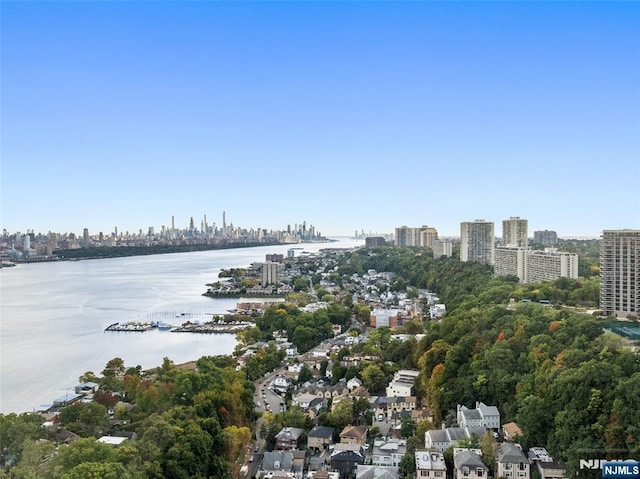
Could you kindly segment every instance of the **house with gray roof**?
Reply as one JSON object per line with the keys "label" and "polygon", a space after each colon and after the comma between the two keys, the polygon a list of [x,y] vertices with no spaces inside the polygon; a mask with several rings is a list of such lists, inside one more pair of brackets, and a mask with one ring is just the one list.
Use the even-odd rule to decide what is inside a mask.
{"label": "house with gray roof", "polygon": [[470,409],[463,405],[457,405],[457,416],[458,426],[463,428],[469,426],[483,426],[488,429],[499,430],[500,428],[500,414],[496,406],[488,406],[481,402],[476,402],[476,406],[475,409]]}
{"label": "house with gray roof", "polygon": [[362,465],[357,465],[356,479],[399,479],[400,475],[399,468],[390,466]]}
{"label": "house with gray roof", "polygon": [[425,450],[416,450],[414,454],[416,466],[416,472],[415,477],[419,479],[423,478],[446,479],[447,468],[443,454],[440,452]]}
{"label": "house with gray roof", "polygon": [[275,449],[280,450],[290,450],[297,449],[299,441],[301,436],[304,431],[300,428],[284,427],[280,432],[276,434],[275,439],[276,440]]}
{"label": "house with gray roof", "polygon": [[390,466],[398,467],[406,452],[406,439],[392,438],[388,440],[375,439],[372,451],[371,465]]}
{"label": "house with gray roof", "polygon": [[316,426],[307,434],[307,445],[309,449],[317,451],[323,451],[327,449],[334,443],[333,438],[333,434],[335,429],[331,427],[320,426]]}
{"label": "house with gray roof", "polygon": [[293,453],[286,451],[273,451],[271,452],[265,452],[262,462],[261,469],[263,476],[269,473],[284,472],[291,472],[293,465]]}
{"label": "house with gray roof", "polygon": [[503,477],[509,479],[530,479],[530,466],[529,461],[519,445],[512,443],[500,443],[497,449],[496,460],[496,477]]}
{"label": "house with gray roof", "polygon": [[475,449],[456,449],[454,452],[454,479],[487,479],[488,473],[488,467],[482,462],[480,450]]}
{"label": "house with gray roof", "polygon": [[443,452],[451,446],[456,447],[462,439],[471,439],[474,435],[480,438],[485,434],[486,430],[483,426],[470,426],[464,428],[458,427],[454,427],[436,430],[429,430],[425,432],[425,447],[428,449],[434,449]]}

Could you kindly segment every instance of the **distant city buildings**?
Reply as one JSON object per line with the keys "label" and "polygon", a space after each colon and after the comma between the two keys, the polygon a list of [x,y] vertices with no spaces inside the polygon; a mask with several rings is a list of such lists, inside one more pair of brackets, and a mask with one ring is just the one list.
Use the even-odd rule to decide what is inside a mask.
{"label": "distant city buildings", "polygon": [[483,264],[490,265],[494,265],[494,252],[495,246],[494,227],[494,223],[486,221],[482,219],[478,219],[472,222],[461,222],[460,249],[460,260],[465,262],[468,261],[475,261]]}
{"label": "distant city buildings", "polygon": [[311,225],[307,226],[306,222],[292,227],[288,225],[286,230],[269,230],[261,228],[241,228],[227,223],[226,213],[223,213],[222,227],[208,223],[206,214],[200,222],[200,228],[196,228],[196,220],[191,217],[186,228],[177,229],[172,215],[170,226],[162,225],[159,231],[153,226],[148,227],[145,232],[141,229],[136,232],[120,232],[116,226],[114,232],[107,234],[100,232],[92,235],[88,228],[84,228],[80,238],[73,233],[58,233],[36,234],[28,229],[26,234],[19,233],[9,234],[5,229],[1,238],[0,248],[3,257],[13,260],[43,260],[54,254],[56,250],[76,249],[94,247],[146,247],[162,245],[197,245],[201,244],[214,245],[272,243],[298,243],[308,241],[319,241],[325,238]]}
{"label": "distant city buildings", "polygon": [[622,229],[624,230],[606,230],[602,232],[600,247],[600,307],[605,314],[623,318],[632,315],[638,315],[640,302],[640,230]]}

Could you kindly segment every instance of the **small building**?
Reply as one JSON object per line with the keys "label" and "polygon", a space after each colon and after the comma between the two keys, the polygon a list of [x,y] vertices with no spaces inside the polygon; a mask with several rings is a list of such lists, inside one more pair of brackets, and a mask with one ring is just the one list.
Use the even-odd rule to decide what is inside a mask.
{"label": "small building", "polygon": [[365,465],[358,465],[356,473],[356,479],[400,479],[400,472],[398,467],[387,466]]}
{"label": "small building", "polygon": [[119,446],[128,439],[127,437],[115,436],[102,436],[96,441],[106,444],[110,445],[114,447],[118,447]]}
{"label": "small building", "polygon": [[99,383],[90,382],[87,382],[76,385],[74,388],[76,394],[80,394],[84,395],[93,394],[96,392],[99,387]]}
{"label": "small building", "polygon": [[309,449],[316,451],[323,451],[328,449],[330,445],[334,444],[333,438],[333,434],[335,429],[331,427],[320,426],[316,426],[307,434],[307,445]]}
{"label": "small building", "polygon": [[346,426],[340,434],[340,442],[348,444],[364,445],[366,442],[368,432],[368,428],[363,426],[350,426]]}
{"label": "small building", "polygon": [[81,394],[73,393],[74,394],[68,393],[53,400],[53,407],[64,407],[72,404],[82,399],[83,396]]}
{"label": "small building", "polygon": [[298,447],[299,440],[303,433],[303,429],[298,428],[284,427],[275,437],[276,442],[275,447],[276,450],[290,450],[297,449]]}
{"label": "small building", "polygon": [[388,440],[376,439],[373,444],[371,464],[381,466],[391,466],[398,467],[406,452],[406,439],[392,438]]}
{"label": "small building", "polygon": [[523,435],[521,430],[517,423],[513,422],[509,422],[511,423],[504,424],[502,427],[503,434],[506,441],[514,441],[516,437]]}
{"label": "small building", "polygon": [[341,443],[335,445],[331,453],[330,460],[330,465],[331,469],[340,473],[340,479],[346,479],[356,474],[358,465],[363,465],[365,460],[365,454],[362,446],[358,444]]}
{"label": "small building", "polygon": [[562,479],[567,478],[567,469],[566,464],[562,461],[538,461],[536,464],[537,469],[541,479]]}

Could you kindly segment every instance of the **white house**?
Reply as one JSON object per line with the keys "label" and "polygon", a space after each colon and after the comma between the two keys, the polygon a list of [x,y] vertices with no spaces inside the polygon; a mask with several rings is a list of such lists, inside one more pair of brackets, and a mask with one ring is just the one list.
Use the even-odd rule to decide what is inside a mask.
{"label": "white house", "polygon": [[403,397],[412,396],[415,381],[419,375],[421,371],[413,370],[398,370],[395,374],[393,379],[386,388],[386,395],[390,397]]}
{"label": "white house", "polygon": [[358,377],[354,377],[347,381],[347,387],[350,392],[357,388],[362,386],[362,382]]}
{"label": "white house", "polygon": [[478,426],[483,426],[488,429],[499,430],[500,428],[500,414],[496,406],[488,406],[481,402],[476,402],[476,409],[470,409],[463,405],[457,405],[457,419],[459,427]]}
{"label": "white house", "polygon": [[426,478],[435,479],[445,479],[447,470],[443,454],[440,452],[425,450],[415,450],[416,473],[415,476],[418,479]]}

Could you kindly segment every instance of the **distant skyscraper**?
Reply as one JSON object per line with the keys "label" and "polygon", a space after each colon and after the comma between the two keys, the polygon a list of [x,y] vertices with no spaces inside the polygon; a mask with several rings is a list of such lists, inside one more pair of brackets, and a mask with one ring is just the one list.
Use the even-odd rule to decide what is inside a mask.
{"label": "distant skyscraper", "polygon": [[421,228],[410,227],[402,226],[395,229],[395,237],[396,245],[401,246],[420,246],[420,234]]}
{"label": "distant skyscraper", "polygon": [[483,264],[494,265],[494,250],[495,246],[494,227],[494,223],[485,221],[486,220],[478,219],[471,222],[461,222],[461,242],[460,257],[461,261],[475,261]]}
{"label": "distant skyscraper", "polygon": [[223,231],[224,232],[226,232],[226,213],[227,212],[223,211],[222,223]]}
{"label": "distant skyscraper", "polygon": [[556,231],[545,230],[543,231],[534,231],[534,242],[540,244],[547,246],[554,246],[557,244],[558,240]]}
{"label": "distant skyscraper", "polygon": [[502,242],[502,246],[524,247],[525,249],[528,245],[528,221],[519,217],[510,217],[509,219],[503,220],[502,225],[503,233]]}
{"label": "distant skyscraper", "polygon": [[640,311],[640,230],[623,229],[625,230],[605,230],[602,234],[600,248],[600,307],[605,314],[621,317],[626,317],[631,314],[637,315]]}
{"label": "distant skyscraper", "polygon": [[420,230],[420,237],[419,235],[420,240],[419,245],[423,247],[428,247],[433,249],[436,241],[438,240],[438,234],[436,229],[428,226],[424,224]]}
{"label": "distant skyscraper", "polygon": [[88,228],[84,228],[83,231],[83,240],[86,245],[89,241],[89,233]]}

